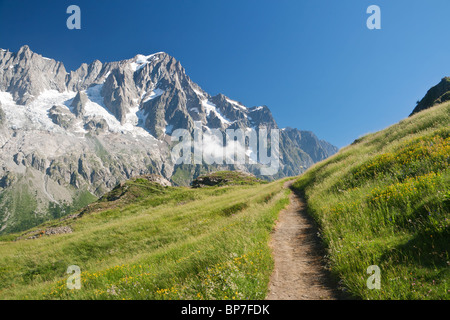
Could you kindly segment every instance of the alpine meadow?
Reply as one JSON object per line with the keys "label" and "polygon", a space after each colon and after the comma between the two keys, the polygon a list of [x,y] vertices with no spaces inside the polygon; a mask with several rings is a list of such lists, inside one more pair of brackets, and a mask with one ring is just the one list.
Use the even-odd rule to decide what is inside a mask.
{"label": "alpine meadow", "polygon": [[[308,314],[304,307],[336,317],[340,306],[347,315],[350,302],[370,312],[383,313],[381,300],[408,301],[410,305],[394,308],[403,319],[423,306],[416,301],[437,300],[433,306],[448,306],[450,295],[450,43],[447,39],[449,0],[378,1],[288,0],[224,0],[30,1],[0,0],[0,308],[42,314],[86,313],[85,305],[93,306],[101,317],[136,314],[161,315],[166,319],[256,317],[281,319]],[[62,313],[55,311],[55,305],[67,306]]]}

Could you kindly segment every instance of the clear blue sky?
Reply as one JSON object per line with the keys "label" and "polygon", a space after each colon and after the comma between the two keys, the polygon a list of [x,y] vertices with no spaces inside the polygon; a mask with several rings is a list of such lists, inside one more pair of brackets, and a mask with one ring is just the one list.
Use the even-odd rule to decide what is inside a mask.
{"label": "clear blue sky", "polygon": [[[76,69],[82,62],[109,61],[131,58],[138,53],[147,54],[163,50],[178,59],[186,69],[192,80],[212,95],[222,93],[251,107],[264,104],[270,107],[279,125],[314,131],[320,137],[342,148],[364,133],[376,131],[407,117],[419,99],[444,76],[450,75],[450,0],[340,0],[182,0],[72,1],[56,0],[52,1],[0,1],[0,47],[16,51],[21,45],[28,44],[33,51],[63,62],[68,70]],[[367,7],[373,4],[381,7],[382,30],[370,30],[366,28]],[[66,9],[72,3],[81,7],[81,30],[68,30]]]}

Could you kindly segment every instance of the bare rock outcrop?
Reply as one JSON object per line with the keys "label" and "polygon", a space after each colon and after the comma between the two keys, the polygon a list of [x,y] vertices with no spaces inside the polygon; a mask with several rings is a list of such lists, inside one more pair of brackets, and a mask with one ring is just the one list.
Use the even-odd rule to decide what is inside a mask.
{"label": "bare rock outcrop", "polygon": [[17,104],[26,104],[32,101],[45,90],[56,90],[62,93],[66,88],[66,71],[63,64],[52,59],[46,58],[31,51],[27,45],[23,45],[17,53],[6,51],[0,51],[0,79],[0,91],[6,91],[11,93]]}
{"label": "bare rock outcrop", "polygon": [[88,100],[88,98],[86,94],[84,92],[78,91],[77,95],[76,95],[71,104],[72,109],[74,114],[78,117],[80,117],[84,114],[85,106]]}

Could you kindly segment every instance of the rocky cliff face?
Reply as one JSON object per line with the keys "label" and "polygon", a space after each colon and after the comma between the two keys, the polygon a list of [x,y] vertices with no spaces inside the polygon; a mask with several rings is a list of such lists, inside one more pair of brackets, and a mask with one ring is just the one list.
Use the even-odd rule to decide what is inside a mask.
{"label": "rocky cliff face", "polygon": [[[258,165],[175,165],[170,158],[171,136],[173,130],[183,128],[193,132],[195,121],[200,121],[204,131],[215,129],[279,128],[268,107],[262,106],[249,108],[221,94],[210,96],[189,78],[181,64],[174,58],[165,53],[139,55],[127,60],[103,63],[97,60],[89,64],[82,64],[76,71],[66,72],[63,63],[38,55],[25,45],[16,54],[0,48],[0,233],[22,230],[50,218],[59,217],[79,208],[110,190],[121,181],[138,175],[159,174],[175,184],[188,184],[200,174],[217,169],[238,169],[259,175]],[[325,158],[336,152],[337,148],[317,138],[313,133],[287,128],[280,132],[280,170],[273,178],[299,174],[312,164]]]}
{"label": "rocky cliff face", "polygon": [[28,46],[23,46],[16,54],[8,51],[0,51],[0,91],[9,92],[18,104],[26,104],[32,101],[41,94],[44,90],[55,90],[62,93],[66,88],[66,71],[63,64],[52,59],[45,58],[38,54],[32,52]]}
{"label": "rocky cliff face", "polygon": [[450,77],[444,77],[440,83],[430,89],[427,93],[422,100],[418,101],[418,103],[414,109],[410,116],[416,113],[429,108],[433,106],[450,100]]}

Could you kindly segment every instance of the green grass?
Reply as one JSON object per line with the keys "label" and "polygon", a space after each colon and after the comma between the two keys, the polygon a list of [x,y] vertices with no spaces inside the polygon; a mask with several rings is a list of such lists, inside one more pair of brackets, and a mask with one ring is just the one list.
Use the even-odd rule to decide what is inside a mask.
{"label": "green grass", "polygon": [[[39,239],[12,241],[24,233],[0,237],[0,299],[264,299],[273,266],[271,251],[268,245],[269,236],[279,212],[288,202],[288,190],[283,189],[283,181],[261,184],[196,189],[181,187],[159,187],[145,181],[128,181],[94,204],[79,219],[47,222],[34,230],[66,225],[74,229],[73,233],[48,236],[43,235]],[[65,272],[70,265],[78,265],[81,269],[82,288],[78,290],[67,290],[66,282],[69,275]]]}
{"label": "green grass", "polygon": [[20,215],[14,215],[10,218],[13,223],[0,232],[0,234],[5,233],[16,232],[30,228],[38,223],[42,223],[45,219],[44,217],[40,218],[35,215],[38,204],[34,196],[27,183],[28,182],[22,182],[15,185],[15,186],[0,193],[0,218],[4,219],[8,212],[20,212]]}
{"label": "green grass", "polygon": [[250,175],[237,171],[218,171],[212,172],[207,174],[201,175],[192,182],[192,186],[195,187],[199,184],[205,183],[205,179],[211,182],[213,186],[238,185],[254,185],[263,183],[267,183],[267,181],[259,179],[252,175]]}
{"label": "green grass", "polygon": [[175,171],[171,178],[171,179],[174,183],[175,184],[179,186],[188,186],[190,182],[192,179],[192,174],[191,170],[188,169],[188,165],[180,165],[175,168]]}
{"label": "green grass", "polygon": [[[53,219],[58,219],[76,212],[92,203],[98,199],[87,190],[80,189],[75,192],[73,200],[71,204],[63,203],[61,204],[50,202],[48,208],[48,212]],[[22,230],[24,229],[19,229]]]}
{"label": "green grass", "polygon": [[[309,211],[321,227],[321,236],[328,250],[329,266],[334,276],[339,279],[343,289],[355,297],[365,299],[450,299],[450,259],[449,255],[450,233],[450,171],[449,167],[450,149],[450,104],[446,103],[421,112],[382,131],[364,136],[329,159],[314,166],[296,181],[294,187],[305,194]],[[366,284],[368,277],[367,268],[372,265],[380,266],[381,273],[381,288],[369,290]]]}

